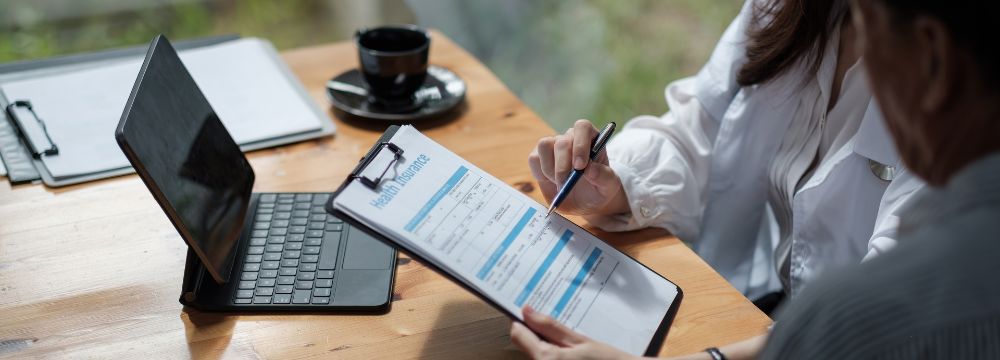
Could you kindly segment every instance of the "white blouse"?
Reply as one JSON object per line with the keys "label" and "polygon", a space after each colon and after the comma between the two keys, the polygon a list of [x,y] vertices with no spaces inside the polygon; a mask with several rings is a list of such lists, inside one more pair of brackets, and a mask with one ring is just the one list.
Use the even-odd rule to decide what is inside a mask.
{"label": "white blouse", "polygon": [[903,169],[867,85],[863,68],[857,63],[846,73],[836,105],[827,112],[836,64],[839,31],[832,36],[817,73],[802,65],[763,85],[740,87],[734,77],[743,63],[746,26],[751,0],[721,38],[708,63],[697,76],[676,81],[666,88],[665,95],[670,111],[663,115],[634,117],[608,146],[611,165],[621,179],[632,210],[629,214],[587,217],[589,221],[609,231],[622,231],[651,226],[662,227],[694,245],[697,253],[750,298],[783,288],[793,295],[810,279],[829,268],[850,265],[893,247],[897,223],[896,210],[922,184]]}

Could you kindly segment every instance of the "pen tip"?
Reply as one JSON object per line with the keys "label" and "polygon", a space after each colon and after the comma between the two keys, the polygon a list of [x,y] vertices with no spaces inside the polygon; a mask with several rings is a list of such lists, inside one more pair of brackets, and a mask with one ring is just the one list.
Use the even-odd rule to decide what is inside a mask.
{"label": "pen tip", "polygon": [[546,212],[546,217],[549,217],[554,210],[555,208],[554,202],[548,209],[547,214]]}

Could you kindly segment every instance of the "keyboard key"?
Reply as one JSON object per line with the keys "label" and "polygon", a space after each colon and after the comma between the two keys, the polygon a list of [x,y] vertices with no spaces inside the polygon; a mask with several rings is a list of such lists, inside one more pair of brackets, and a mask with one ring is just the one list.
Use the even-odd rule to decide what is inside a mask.
{"label": "keyboard key", "polygon": [[288,294],[278,294],[273,296],[272,301],[275,304],[286,304],[290,303],[292,297]]}
{"label": "keyboard key", "polygon": [[252,300],[253,299],[235,299],[234,302],[236,304],[250,304]]}
{"label": "keyboard key", "polygon": [[264,202],[271,203],[275,202],[277,198],[276,194],[262,194],[259,199],[260,202]]}
{"label": "keyboard key", "polygon": [[325,270],[334,270],[336,266],[337,257],[339,249],[340,237],[340,233],[334,232],[328,232],[330,233],[323,232],[327,235],[323,238],[323,242],[318,269]]}
{"label": "keyboard key", "polygon": [[304,263],[299,266],[299,271],[311,272],[315,272],[317,269],[317,264],[313,263]]}
{"label": "keyboard key", "polygon": [[280,260],[281,256],[281,253],[273,252],[271,253],[265,253],[263,256],[263,260],[268,261],[276,261]]}
{"label": "keyboard key", "polygon": [[259,272],[259,277],[262,278],[274,278],[278,275],[276,270],[263,270]]}
{"label": "keyboard key", "polygon": [[239,289],[244,290],[250,290],[254,289],[255,285],[255,281],[240,281],[239,285]]}
{"label": "keyboard key", "polygon": [[317,278],[322,279],[332,279],[334,276],[334,271],[330,270],[319,270],[321,271],[317,271]]}
{"label": "keyboard key", "polygon": [[289,294],[293,292],[293,286],[291,285],[278,285],[273,288],[276,290],[274,290],[276,294]]}
{"label": "keyboard key", "polygon": [[269,296],[255,296],[253,302],[256,304],[269,304],[271,301],[271,297]]}
{"label": "keyboard key", "polygon": [[257,214],[256,216],[256,220],[259,221],[272,221],[273,215],[274,214]]}
{"label": "keyboard key", "polygon": [[294,276],[297,272],[296,268],[292,267],[284,267],[278,270],[280,276]]}
{"label": "keyboard key", "polygon": [[294,209],[299,210],[307,210],[311,208],[311,203],[297,203],[295,204],[294,205]]}
{"label": "keyboard key", "polygon": [[315,273],[313,272],[299,272],[296,277],[297,280],[310,281],[315,280]]}
{"label": "keyboard key", "polygon": [[301,250],[302,248],[302,243],[300,242],[292,242],[285,244],[284,249],[287,250]]}
{"label": "keyboard key", "polygon": [[252,237],[265,237],[268,235],[268,231],[266,230],[254,230],[252,233]]}
{"label": "keyboard key", "polygon": [[291,215],[293,215],[289,212],[275,212],[274,215],[274,219],[280,220],[284,220],[291,219]]}
{"label": "keyboard key", "polygon": [[314,214],[326,214],[325,208],[322,206],[315,206],[311,208],[311,212]]}
{"label": "keyboard key", "polygon": [[301,218],[297,218],[295,219],[291,219],[290,225],[293,226],[303,226],[307,225],[308,221],[309,220]]}
{"label": "keyboard key", "polygon": [[281,266],[284,267],[289,267],[293,268],[297,266],[298,266],[299,259],[282,259],[281,262]]}
{"label": "keyboard key", "polygon": [[312,198],[312,203],[315,204],[325,204],[329,198],[331,194],[325,193],[321,194],[314,194]]}
{"label": "keyboard key", "polygon": [[277,211],[292,211],[293,209],[293,205],[291,204],[281,204],[275,207],[276,212]]}
{"label": "keyboard key", "polygon": [[326,224],[325,229],[327,231],[342,231],[343,229],[343,224]]}
{"label": "keyboard key", "polygon": [[248,272],[255,272],[260,270],[261,266],[261,264],[257,263],[246,263],[248,264],[244,264],[243,271]]}
{"label": "keyboard key", "polygon": [[290,234],[286,237],[288,242],[301,242],[305,239],[304,234]]}
{"label": "keyboard key", "polygon": [[[313,222],[308,225],[308,229],[313,230],[321,230],[327,227],[327,224],[326,224],[322,222]],[[336,224],[330,224],[332,226]]]}
{"label": "keyboard key", "polygon": [[294,276],[279,276],[277,279],[276,284],[281,285],[291,285],[295,283]]}
{"label": "keyboard key", "polygon": [[253,281],[257,280],[258,274],[257,272],[243,272],[241,276],[241,280],[248,281]]}
{"label": "keyboard key", "polygon": [[273,295],[274,288],[272,287],[263,287],[259,288],[256,288],[254,293],[258,296],[269,296]]}
{"label": "keyboard key", "polygon": [[253,290],[237,290],[236,294],[236,298],[252,298],[254,293]]}
{"label": "keyboard key", "polygon": [[260,279],[256,282],[256,286],[261,287],[271,287],[275,286],[276,282],[276,279],[272,278],[268,278],[270,279]]}
{"label": "keyboard key", "polygon": [[277,194],[277,199],[282,200],[287,199],[289,200],[294,199],[294,193],[281,193]]}
{"label": "keyboard key", "polygon": [[277,270],[279,267],[279,262],[277,261],[264,261],[266,262],[262,262],[260,267],[261,269],[270,270]]}
{"label": "keyboard key", "polygon": [[327,219],[327,215],[321,214],[314,214],[309,217],[310,221],[314,221],[321,222],[326,220]]}
{"label": "keyboard key", "polygon": [[292,217],[295,218],[306,218],[310,215],[308,210],[296,210],[292,212]]}
{"label": "keyboard key", "polygon": [[310,255],[316,255],[320,253],[320,247],[318,246],[310,246],[303,248],[303,254]]}
{"label": "keyboard key", "polygon": [[327,218],[326,222],[329,223],[343,223],[343,220],[340,219],[336,217],[328,215]]}
{"label": "keyboard key", "polygon": [[296,194],[293,199],[297,202],[309,202],[313,199],[313,194],[305,193],[303,194]]}
{"label": "keyboard key", "polygon": [[305,226],[291,226],[289,229],[289,233],[292,234],[304,234],[307,230]]}
{"label": "keyboard key", "polygon": [[256,230],[265,230],[269,228],[270,227],[270,223],[269,222],[261,221],[256,221],[252,227]]}
{"label": "keyboard key", "polygon": [[293,250],[287,250],[283,252],[283,258],[289,259],[288,258],[298,259],[301,255],[301,251]]}
{"label": "keyboard key", "polygon": [[314,284],[313,281],[296,281],[295,284],[295,289],[299,290],[304,289],[312,289]]}
{"label": "keyboard key", "polygon": [[271,228],[269,232],[270,235],[277,235],[282,236],[287,234],[289,229],[285,228]]}
{"label": "keyboard key", "polygon": [[257,213],[260,214],[272,214],[274,211],[273,207],[261,208],[260,207],[257,209]]}
{"label": "keyboard key", "polygon": [[285,242],[286,238],[285,236],[272,236],[268,237],[268,243],[273,244],[282,244]]}
{"label": "keyboard key", "polygon": [[330,300],[330,298],[328,297],[313,297],[312,302],[314,304],[329,304]]}
{"label": "keyboard key", "polygon": [[313,290],[313,296],[322,297],[329,297],[331,294],[331,289],[329,288],[317,288]]}
{"label": "keyboard key", "polygon": [[302,255],[300,259],[301,264],[302,263],[317,263],[318,261],[318,255]]}
{"label": "keyboard key", "polygon": [[250,245],[253,246],[262,246],[266,244],[266,238],[252,238],[250,241]]}
{"label": "keyboard key", "polygon": [[283,249],[283,244],[270,244],[265,246],[267,247],[265,248],[267,252],[281,252]]}
{"label": "keyboard key", "polygon": [[248,255],[247,254],[245,263],[257,263],[262,261],[262,255]]}
{"label": "keyboard key", "polygon": [[328,288],[332,287],[333,283],[333,279],[320,279],[314,281],[314,286],[318,288]]}
{"label": "keyboard key", "polygon": [[258,255],[263,254],[265,250],[263,246],[250,246],[248,249],[248,254],[254,255]]}
{"label": "keyboard key", "polygon": [[324,235],[324,231],[320,230],[308,230],[306,233],[306,237],[323,237]]}
{"label": "keyboard key", "polygon": [[288,227],[289,225],[289,220],[275,220],[271,222],[271,227]]}
{"label": "keyboard key", "polygon": [[296,290],[292,295],[292,303],[301,304],[305,304],[309,303],[310,299],[310,290]]}
{"label": "keyboard key", "polygon": [[322,238],[309,238],[304,241],[304,245],[307,246],[318,246],[322,244]]}

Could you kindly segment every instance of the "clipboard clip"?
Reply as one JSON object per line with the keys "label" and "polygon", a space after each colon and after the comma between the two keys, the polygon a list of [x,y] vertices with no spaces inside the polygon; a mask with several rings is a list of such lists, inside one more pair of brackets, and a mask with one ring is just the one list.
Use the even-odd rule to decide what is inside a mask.
{"label": "clipboard clip", "polygon": [[[36,112],[34,111],[30,101],[22,100],[14,101],[6,107],[6,111],[23,139],[27,145],[33,157],[39,158],[43,155],[50,156],[59,154],[58,148],[49,135],[47,128],[43,120],[39,118]],[[18,107],[26,108],[32,115],[38,124],[48,144],[46,148],[39,150],[35,145],[34,141],[29,137],[16,113]]]}
{"label": "clipboard clip", "polygon": [[[357,179],[365,186],[373,190],[377,190],[378,185],[382,180],[385,175],[402,157],[403,149],[396,145],[390,142],[381,142],[376,147],[371,156],[364,158],[358,172],[350,176],[350,179]],[[390,151],[392,155],[392,159],[386,164],[385,168],[381,170],[375,178],[363,174],[367,171],[369,165],[386,149]]]}

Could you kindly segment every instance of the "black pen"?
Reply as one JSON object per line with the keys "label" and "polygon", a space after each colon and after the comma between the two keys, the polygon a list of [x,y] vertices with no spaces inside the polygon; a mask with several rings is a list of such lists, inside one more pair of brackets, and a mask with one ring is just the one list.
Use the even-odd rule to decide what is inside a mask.
{"label": "black pen", "polygon": [[[546,216],[550,215],[566,197],[583,174],[585,169],[573,169],[571,173],[554,198],[547,212]],[[594,161],[605,146],[613,133],[617,124],[613,122],[609,122],[593,140],[589,157],[590,161]]]}

